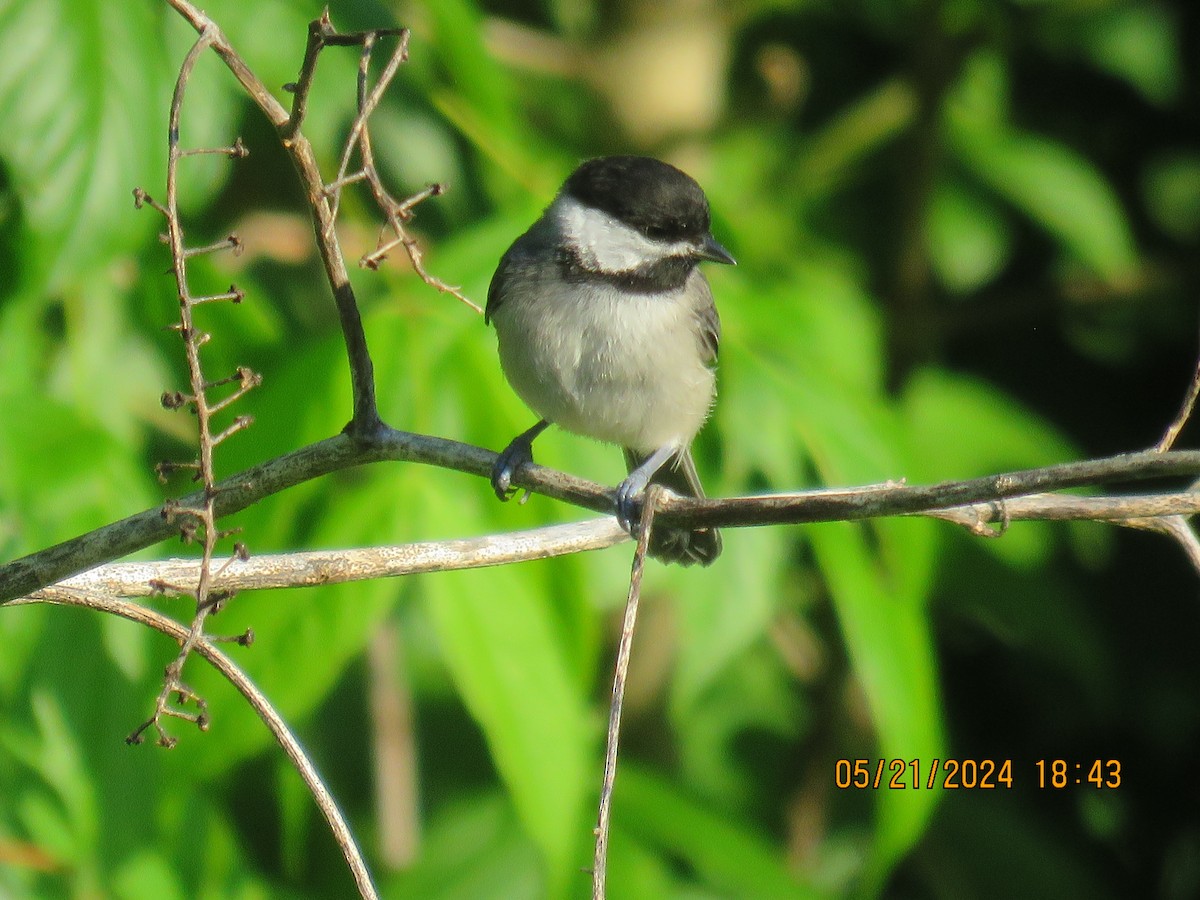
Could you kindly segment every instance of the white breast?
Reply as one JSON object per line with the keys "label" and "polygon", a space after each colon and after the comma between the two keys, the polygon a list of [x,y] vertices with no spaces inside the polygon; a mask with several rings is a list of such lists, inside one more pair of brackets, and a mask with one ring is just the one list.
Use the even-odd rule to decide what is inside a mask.
{"label": "white breast", "polygon": [[[666,445],[687,447],[706,419],[714,397],[715,373],[704,363],[691,299],[697,292],[684,289],[664,294],[624,294],[603,282],[566,284],[555,278],[529,278],[520,285],[521,301],[504,301],[493,314],[502,366],[511,386],[538,415],[570,431],[647,453]],[[695,271],[693,280],[704,277]]]}

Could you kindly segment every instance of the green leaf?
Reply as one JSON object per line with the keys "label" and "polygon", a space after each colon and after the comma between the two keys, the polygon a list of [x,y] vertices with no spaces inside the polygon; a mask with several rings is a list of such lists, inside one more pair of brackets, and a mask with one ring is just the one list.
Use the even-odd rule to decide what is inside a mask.
{"label": "green leaf", "polygon": [[[787,558],[789,542],[787,532],[780,528],[741,529],[727,541],[720,562],[720,577],[709,571],[691,569],[673,574],[672,582],[679,599],[676,605],[680,631],[677,668],[672,683],[672,708],[675,718],[684,718],[712,682],[719,678],[733,659],[766,633],[778,610],[783,593],[780,589],[781,565]],[[738,584],[737,601],[732,603],[728,588],[730,584]]]}
{"label": "green leaf", "polygon": [[[793,488],[803,483],[806,457],[825,485],[856,485],[912,475],[900,421],[881,396],[881,350],[876,312],[860,309],[862,294],[833,269],[815,269],[822,274],[811,283],[828,285],[827,290],[792,290],[786,300],[769,293],[772,328],[743,334],[735,317],[733,352],[725,354],[718,416],[724,433],[755,436],[727,449],[726,464],[736,475],[763,472],[772,486]],[[944,742],[930,626],[924,604],[932,583],[938,536],[931,522],[907,521],[864,524],[833,523],[807,526],[801,531],[813,547],[822,577],[829,586],[855,672],[867,697],[883,755],[904,758],[937,756]],[[914,793],[889,792],[878,795],[876,832],[867,881],[879,884],[899,857],[921,837],[936,798]],[[790,303],[801,315],[785,315],[789,329],[778,328],[782,302]],[[816,304],[825,304],[825,316],[804,316]],[[789,327],[797,321],[822,327]]]}
{"label": "green leaf", "polygon": [[[852,523],[829,523],[810,529],[810,539],[824,577],[832,594],[855,674],[862,685],[878,736],[880,757],[900,759],[928,759],[944,757],[945,741],[937,679],[937,667],[930,624],[923,595],[901,591],[874,557],[866,526]],[[878,889],[897,860],[921,837],[938,797],[929,791],[881,791],[877,796],[877,824],[865,883]]]}
{"label": "green leaf", "polygon": [[524,825],[544,856],[552,896],[558,896],[567,882],[581,835],[582,810],[594,771],[593,733],[581,689],[565,657],[555,621],[552,596],[536,590],[512,566],[431,576],[424,578],[425,609],[434,626],[452,676],[469,709],[484,731],[494,760]]}
{"label": "green leaf", "polygon": [[[1139,260],[1131,229],[1115,191],[1088,160],[1064,146],[1045,138],[1019,131],[976,111],[976,106],[959,98],[972,93],[964,87],[948,103],[947,130],[955,155],[978,178],[1052,234],[1071,253],[1102,277],[1115,282],[1131,276]],[[969,65],[963,79],[968,83],[973,70]]]}
{"label": "green leaf", "polygon": [[1155,3],[1116,5],[1100,12],[1081,29],[1086,51],[1094,65],[1125,80],[1152,103],[1163,106],[1178,98],[1184,71],[1174,18],[1165,7]]}
{"label": "green leaf", "polygon": [[130,193],[135,183],[161,184],[166,156],[165,117],[169,97],[154,5],[140,2],[124,5],[118,15],[104,0],[50,0],[40,3],[0,0],[0,121],[0,153],[10,170],[15,191],[21,198],[31,246],[22,253],[29,268],[22,271],[26,285],[57,284],[110,260],[115,252],[130,247],[159,224],[150,215],[134,211]]}
{"label": "green leaf", "polygon": [[491,896],[523,900],[542,900],[547,894],[544,876],[540,869],[537,848],[522,831],[520,822],[507,797],[497,792],[471,794],[441,805],[432,812],[420,857],[414,866],[381,884],[384,896],[422,898],[426,900],[471,900]]}
{"label": "green leaf", "polygon": [[1147,210],[1159,228],[1177,240],[1184,242],[1193,241],[1200,235],[1200,153],[1175,150],[1150,161],[1143,179]]}
{"label": "green leaf", "polygon": [[187,895],[169,862],[161,855],[147,849],[135,853],[121,863],[112,876],[113,896],[119,900],[133,900],[137,898],[154,897],[163,900],[183,900]]}
{"label": "green leaf", "polygon": [[[773,798],[763,795],[771,790],[764,787],[756,760],[743,752],[746,739],[756,740],[766,736],[791,743],[804,740],[808,728],[816,725],[808,715],[807,697],[796,681],[795,671],[789,670],[770,634],[764,635],[725,665],[703,692],[692,697],[688,706],[672,701],[671,720],[681,782],[710,801],[738,810],[772,804]],[[682,635],[680,653],[686,649],[688,636]],[[691,602],[692,597],[683,597],[683,605]]]}
{"label": "green leaf", "polygon": [[977,52],[964,62],[958,82],[953,85],[946,98],[946,108],[948,117],[962,126],[983,131],[1005,127],[1010,117],[1010,89],[1008,66],[1005,59],[997,52],[985,49]]}
{"label": "green leaf", "polygon": [[981,288],[997,276],[1008,261],[1012,250],[1012,234],[1005,217],[987,200],[953,181],[942,181],[936,186],[930,201],[926,229],[930,260],[941,282],[954,293],[965,294]]}
{"label": "green leaf", "polygon": [[137,512],[153,502],[149,476],[125,444],[117,440],[77,408],[65,406],[44,396],[0,393],[0,406],[4,420],[0,430],[0,509],[17,515],[15,542],[3,548],[11,552],[29,552],[106,523],[118,516]]}
{"label": "green leaf", "polygon": [[54,793],[54,803],[41,791],[25,791],[22,811],[31,835],[62,860],[85,866],[95,852],[99,838],[97,796],[82,747],[67,720],[58,699],[44,690],[38,690],[31,699],[38,734],[7,734],[5,747],[37,774]]}
{"label": "green leaf", "polygon": [[[167,416],[159,401],[162,390],[174,382],[174,377],[151,343],[133,328],[126,300],[109,281],[99,280],[86,286],[71,285],[63,289],[64,342],[47,359],[47,391],[98,422],[128,445],[134,445],[147,423],[161,424]],[[164,312],[176,302],[172,295],[162,297]]]}
{"label": "green leaf", "polygon": [[898,78],[886,82],[842,109],[812,138],[805,154],[795,163],[796,172],[810,196],[823,196],[834,192],[866,157],[897,137],[911,124],[917,112],[918,98],[910,85]]}
{"label": "green leaf", "polygon": [[681,887],[673,873],[670,859],[651,846],[644,844],[625,831],[618,819],[611,828],[609,846],[609,861],[606,876],[606,886],[609,896],[624,898],[628,900],[660,900],[681,895]]}
{"label": "green leaf", "polygon": [[821,897],[820,891],[795,879],[777,850],[765,836],[738,824],[736,820],[718,810],[706,808],[701,804],[680,794],[675,787],[641,767],[626,761],[617,775],[613,804],[614,817],[632,839],[663,854],[680,859],[696,872],[700,883],[725,896],[753,897],[757,899]]}

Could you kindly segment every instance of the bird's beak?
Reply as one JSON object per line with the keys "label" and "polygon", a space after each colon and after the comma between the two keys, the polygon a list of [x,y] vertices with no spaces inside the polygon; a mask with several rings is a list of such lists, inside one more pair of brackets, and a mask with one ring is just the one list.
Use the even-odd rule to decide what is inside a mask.
{"label": "bird's beak", "polygon": [[732,256],[711,234],[707,234],[696,251],[699,258],[723,264],[736,265],[736,261]]}

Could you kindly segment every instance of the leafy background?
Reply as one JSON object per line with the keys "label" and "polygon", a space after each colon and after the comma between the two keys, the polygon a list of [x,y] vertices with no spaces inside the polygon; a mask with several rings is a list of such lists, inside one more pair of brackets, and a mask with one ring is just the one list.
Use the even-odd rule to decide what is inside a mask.
{"label": "leafy background", "polygon": [[[398,192],[444,180],[452,192],[422,207],[417,223],[433,272],[481,299],[496,260],[580,159],[608,152],[652,152],[693,171],[711,198],[717,234],[741,265],[710,273],[724,323],[719,405],[696,450],[711,493],[962,477],[1149,446],[1176,410],[1196,355],[1200,185],[1200,14],[1187,0],[666,1],[426,0],[388,5],[346,0],[332,10],[341,28],[404,24],[414,29],[412,58],[374,122],[378,154]],[[1200,893],[1200,716],[1196,574],[1165,539],[1095,526],[1014,525],[1001,540],[982,540],[933,522],[901,521],[730,531],[722,560],[709,571],[649,570],[617,790],[610,883],[613,897],[1191,897]],[[230,634],[252,625],[259,642],[236,657],[297,727],[365,843],[385,897],[584,897],[610,667],[629,548],[502,569],[239,597],[213,624]],[[191,420],[157,407],[158,393],[183,383],[171,292],[154,214],[132,210],[133,185],[162,194],[168,92],[192,34],[165,3],[0,0],[0,559],[18,556],[160,502],[153,461],[189,455]],[[297,780],[239,697],[195,663],[187,674],[211,702],[215,724],[169,753],[121,741],[146,714],[172,647],[156,635],[77,611],[25,607],[0,613],[0,897],[330,897],[353,891],[336,850]],[[194,285],[247,289],[243,307],[206,310],[208,372],[249,364],[267,383],[237,408],[258,421],[217,455],[224,474],[338,431],[350,413],[340,338],[287,161],[216,59],[205,59],[190,87],[183,139],[193,147],[246,139],[249,161],[189,160],[184,171],[187,224],[196,243],[238,230],[248,253],[195,260]],[[498,448],[531,420],[499,375],[492,338],[473,313],[426,288],[399,263],[356,277],[389,423]],[[380,544],[493,532],[579,516],[545,499],[500,506],[482,480],[416,466],[387,464],[305,485],[236,517],[253,551]],[[268,85],[294,79],[315,2],[210,0],[205,6]],[[836,759],[1012,759],[1012,789],[845,791],[833,785]],[[330,171],[352,104],[354,53],[329,50],[322,59],[308,130]],[[1035,760],[1120,760],[1121,788],[1038,789]],[[616,482],[620,454],[557,432],[542,439],[541,462]],[[390,751],[415,761],[417,799],[398,809],[380,805],[378,760]],[[343,237],[351,255],[371,245],[378,221],[362,196],[347,206]],[[413,729],[393,737],[374,728],[372,696],[412,707]]]}

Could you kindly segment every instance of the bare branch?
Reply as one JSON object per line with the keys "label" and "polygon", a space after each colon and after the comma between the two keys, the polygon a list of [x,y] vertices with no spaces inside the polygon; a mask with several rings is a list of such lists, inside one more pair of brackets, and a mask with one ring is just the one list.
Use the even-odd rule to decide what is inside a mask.
{"label": "bare branch", "polygon": [[[185,255],[189,258],[196,256],[228,250],[232,251],[235,256],[239,256],[244,250],[244,245],[237,235],[231,234],[223,240],[200,247],[185,249]],[[194,155],[202,151],[185,151],[179,155],[183,156]]]}
{"label": "bare branch", "polygon": [[[366,89],[371,55],[375,42],[374,34],[364,38],[358,73],[358,114],[353,122],[342,152],[335,183],[342,181],[346,176],[351,156],[356,148],[360,149],[364,164],[363,173],[372,184],[373,189],[381,184],[377,175],[373,175],[374,165],[367,128],[367,120],[375,110],[399,68],[408,58],[409,31],[404,30],[390,58],[373,89],[368,93]],[[340,205],[340,190],[333,193],[333,214],[335,218]]]}
{"label": "bare branch", "polygon": [[[326,189],[332,198],[335,218],[340,202],[340,192],[343,186],[363,180],[367,181],[375,201],[386,217],[388,229],[395,235],[391,240],[381,237],[374,251],[365,255],[360,261],[360,266],[375,270],[395,246],[403,246],[413,269],[426,284],[440,292],[449,294],[482,315],[483,309],[463,294],[460,288],[452,286],[430,274],[426,269],[418,242],[406,230],[404,223],[412,219],[414,208],[421,202],[445,193],[445,186],[437,183],[431,185],[402,201],[397,201],[384,186],[374,160],[368,122],[401,63],[407,61],[409,32],[402,28],[397,46],[373,89],[367,90],[370,61],[376,38],[376,33],[365,34],[358,70],[358,100],[359,112],[350,130],[335,179]],[[356,146],[359,151],[363,166],[359,172],[347,174],[350,159]]]}
{"label": "bare branch", "polygon": [[[422,573],[485,567],[601,549],[627,542],[630,538],[612,517],[468,539],[416,543],[394,546],[233,557],[214,573],[209,589],[227,591],[319,586]],[[165,561],[118,563],[102,566],[60,582],[59,587],[97,591],[126,598],[173,592],[169,585],[191,585],[183,590],[193,592],[199,565],[194,559],[174,559]]]}
{"label": "bare branch", "polygon": [[286,125],[289,118],[287,110],[283,107],[234,50],[228,39],[214,21],[192,4],[183,0],[166,0],[198,33],[208,34],[208,43],[230,70],[251,98],[276,128]]}
{"label": "bare branch", "polygon": [[218,294],[194,297],[190,297],[190,302],[194,306],[206,303],[221,302],[231,302],[235,304],[240,304],[245,297],[244,292],[239,289],[234,285],[231,285],[229,291]]}
{"label": "bare branch", "polygon": [[[231,557],[213,576],[211,589],[229,591],[316,586],[414,574],[486,567],[602,549],[627,542],[630,538],[611,517],[473,538],[390,546]],[[1082,497],[1053,494],[1041,494],[908,514],[927,516],[958,524],[981,536],[1000,536],[992,525],[1024,520],[1092,520],[1176,535],[1175,529],[1161,526],[1164,522],[1200,512],[1200,493],[1188,492],[1114,497]],[[170,588],[196,582],[198,562],[188,559],[106,564],[57,583],[61,586],[130,598],[165,593],[191,593],[195,588]]]}
{"label": "bare branch", "polygon": [[[884,515],[919,513],[972,503],[986,503],[1045,491],[1101,485],[1105,483],[1189,476],[1190,461],[1200,456],[1200,451],[1172,451],[1166,454],[1150,450],[1091,460],[1068,463],[960,481],[948,481],[925,486],[900,483],[867,490],[852,488],[717,499],[693,499],[665,493],[657,514],[667,523],[692,527],[734,527],[766,524],[771,522],[792,523],[869,518]],[[1097,515],[1095,510],[1085,513],[1085,505],[1063,506],[1061,518],[1124,518],[1118,507],[1115,515]],[[1099,498],[1075,498],[1081,501]]]}
{"label": "bare branch", "polygon": [[[1185,492],[1127,496],[1080,496],[1040,493],[999,500],[968,504],[914,513],[957,523],[976,533],[983,527],[994,523],[1004,526],[1016,520],[1092,520],[1123,524],[1129,524],[1153,517],[1176,515],[1192,515],[1200,512],[1200,492]],[[990,535],[999,533],[991,529],[985,529]]]}
{"label": "bare branch", "polygon": [[[1048,490],[1160,478],[1200,476],[1200,451],[1141,452],[972,479],[925,486],[892,484],[864,489],[840,489],[719,499],[680,498],[664,491],[657,514],[665,524],[694,527],[723,527],[844,520],[927,512],[970,503],[985,503]],[[488,478],[497,455],[491,451],[454,441],[384,428],[373,441],[363,442],[342,434],[278,457],[218,483],[215,511],[219,519],[297,484],[349,467],[388,460],[424,463]],[[173,519],[202,500],[202,494],[193,494],[168,507],[156,507],[0,566],[0,604],[177,535],[179,526]],[[612,489],[538,465],[525,465],[513,477],[516,486],[593,511],[611,514],[614,509]],[[1079,514],[1062,518],[1118,518],[1143,514],[1132,508],[1113,515]],[[1165,495],[1183,503],[1193,503],[1193,495]],[[1164,512],[1185,513],[1195,507],[1175,507]]]}
{"label": "bare branch", "polygon": [[[216,516],[213,504],[216,480],[213,465],[214,443],[210,428],[211,416],[205,392],[205,382],[199,352],[209,336],[196,330],[192,314],[197,301],[190,293],[187,275],[188,253],[178,206],[178,164],[184,153],[180,146],[180,124],[186,88],[199,56],[211,45],[212,33],[206,27],[192,46],[180,67],[170,106],[168,133],[168,156],[165,205],[155,207],[166,216],[167,234],[179,304],[178,330],[183,340],[191,392],[186,401],[181,394],[163,394],[163,406],[177,409],[184,401],[195,409],[198,428],[197,476],[204,486],[202,502],[187,511],[194,519],[182,534],[190,538],[198,525],[202,541],[202,552],[194,595],[196,606],[191,625],[175,659],[166,667],[163,685],[156,699],[153,714],[126,739],[130,743],[140,743],[144,732],[152,726],[157,733],[159,745],[173,747],[176,740],[163,729],[162,720],[165,715],[194,723],[203,731],[209,726],[206,702],[182,682],[182,670],[196,643],[202,636],[205,621],[216,605],[209,595],[210,565],[216,541]],[[195,704],[198,712],[190,713],[178,708],[189,702]],[[158,468],[160,479],[164,471],[161,464]],[[178,706],[170,705],[173,696]]]}
{"label": "bare branch", "polygon": [[222,443],[230,437],[253,424],[253,417],[247,415],[237,417],[232,424],[222,431],[211,438],[214,447]]}

